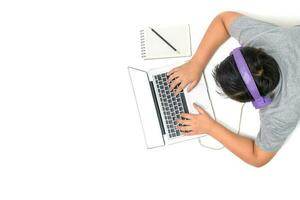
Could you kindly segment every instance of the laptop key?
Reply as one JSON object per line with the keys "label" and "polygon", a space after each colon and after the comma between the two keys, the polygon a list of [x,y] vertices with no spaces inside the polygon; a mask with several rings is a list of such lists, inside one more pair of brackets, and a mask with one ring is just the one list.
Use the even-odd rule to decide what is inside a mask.
{"label": "laptop key", "polygon": [[163,116],[166,127],[166,131],[168,134],[170,138],[178,137],[182,135],[180,135],[180,131],[176,129],[177,122],[175,121],[180,117],[180,113],[184,113],[184,109],[182,103],[182,97],[181,95],[175,96],[173,92],[170,92],[170,88],[169,85],[166,80],[168,78],[166,73],[163,73],[158,75],[154,76],[155,81],[153,82],[157,85],[156,86],[162,109]]}

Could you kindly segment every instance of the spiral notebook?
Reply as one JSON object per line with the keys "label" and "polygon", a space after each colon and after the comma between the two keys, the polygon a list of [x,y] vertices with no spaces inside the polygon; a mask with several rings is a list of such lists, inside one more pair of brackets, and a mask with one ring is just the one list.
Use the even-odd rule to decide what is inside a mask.
{"label": "spiral notebook", "polygon": [[[145,28],[140,31],[141,43],[141,57],[146,60],[148,59],[169,58],[182,57],[186,57],[191,56],[191,48],[190,25],[178,25],[176,26],[153,26]],[[177,49],[176,52],[170,45]],[[156,32],[154,34],[153,30]],[[171,45],[166,44],[168,43]]]}

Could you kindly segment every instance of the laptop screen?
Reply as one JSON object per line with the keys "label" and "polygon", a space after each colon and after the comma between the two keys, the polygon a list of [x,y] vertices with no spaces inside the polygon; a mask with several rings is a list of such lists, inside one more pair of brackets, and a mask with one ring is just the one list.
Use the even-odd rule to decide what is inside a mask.
{"label": "laptop screen", "polygon": [[149,148],[151,148],[164,145],[164,142],[159,122],[157,115],[155,106],[152,95],[148,76],[147,72],[137,69],[129,67],[128,68],[136,100],[143,129],[147,146]]}

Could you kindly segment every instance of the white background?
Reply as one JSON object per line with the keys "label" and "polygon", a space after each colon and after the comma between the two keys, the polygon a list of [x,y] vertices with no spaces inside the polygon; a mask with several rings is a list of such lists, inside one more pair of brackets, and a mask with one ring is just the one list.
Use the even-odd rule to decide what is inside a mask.
{"label": "white background", "polygon": [[[284,0],[280,3],[254,0],[250,1],[188,1],[140,1],[77,1],[55,0],[51,1],[1,1],[0,6],[0,199],[65,199],[188,199],[296,199],[300,197],[298,184],[300,176],[299,147],[299,127],[272,161],[262,168],[255,168],[244,163],[227,150],[215,151],[203,148],[195,140],[163,148],[146,150],[137,111],[127,71],[128,66],[140,61],[139,54],[139,27],[148,24],[167,24],[190,23],[192,30],[193,51],[195,50],[208,25],[215,15],[222,11],[233,10],[269,21],[285,25],[294,25],[300,22],[299,9],[295,1]],[[209,71],[228,54],[231,48],[238,45],[232,40],[223,46],[209,64],[207,70],[218,118],[230,127],[237,129],[240,105],[217,95]],[[246,114],[243,123],[244,132],[255,136],[258,126],[257,112],[253,110],[250,104],[245,107]]]}

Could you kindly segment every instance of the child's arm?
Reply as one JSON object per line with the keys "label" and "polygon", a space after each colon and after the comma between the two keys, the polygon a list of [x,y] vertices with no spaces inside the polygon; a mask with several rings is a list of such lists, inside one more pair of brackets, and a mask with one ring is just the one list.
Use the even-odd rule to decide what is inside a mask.
{"label": "child's arm", "polygon": [[197,65],[203,69],[207,64],[217,49],[230,37],[229,30],[230,27],[234,20],[242,14],[236,12],[226,11],[228,12],[223,12],[216,16],[208,28],[202,40],[199,45],[199,46],[192,59],[192,62],[196,63]]}
{"label": "child's arm", "polygon": [[268,152],[261,149],[255,144],[254,140],[234,133],[217,122],[210,117],[202,108],[195,104],[194,105],[197,110],[200,113],[196,115],[192,114],[182,114],[181,116],[189,120],[180,120],[176,121],[180,124],[186,125],[184,126],[178,126],[178,129],[182,131],[191,131],[187,133],[182,132],[185,135],[193,135],[205,133],[213,137],[223,144],[227,148],[241,159],[249,164],[257,167],[261,167],[267,163],[275,156],[276,152]]}
{"label": "child's arm", "polygon": [[211,132],[210,130],[209,135],[213,137],[223,144],[224,146],[241,159],[249,164],[254,165],[252,166],[260,167],[266,164],[267,163],[275,156],[276,152],[268,152],[263,150],[256,145],[254,140],[250,138],[244,136],[238,135],[226,128],[222,125],[218,123],[215,124],[215,125],[211,127]]}
{"label": "child's arm", "polygon": [[170,89],[173,90],[175,86],[179,85],[178,89],[175,94],[177,95],[183,89],[189,84],[188,91],[190,91],[196,86],[200,79],[203,70],[217,49],[230,37],[229,32],[229,28],[234,20],[242,14],[235,12],[231,12],[227,11],[229,12],[224,12],[216,16],[209,26],[203,38],[200,43],[198,48],[191,60],[187,63],[173,69],[168,73],[169,77],[168,81],[171,82]]}

